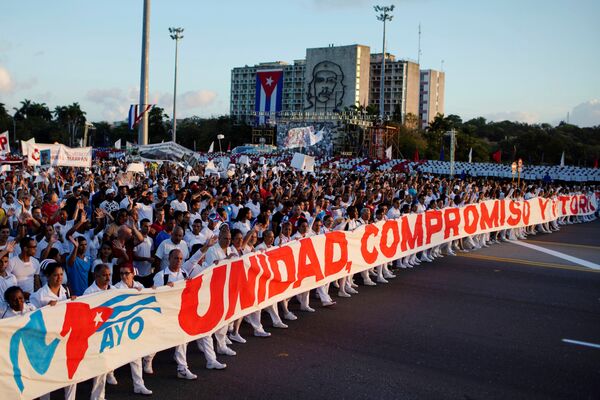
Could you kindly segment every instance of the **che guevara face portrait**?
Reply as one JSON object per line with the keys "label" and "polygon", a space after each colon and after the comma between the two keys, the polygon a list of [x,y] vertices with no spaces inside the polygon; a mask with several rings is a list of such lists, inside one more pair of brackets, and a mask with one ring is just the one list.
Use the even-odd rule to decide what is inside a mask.
{"label": "che guevara face portrait", "polygon": [[338,78],[336,73],[332,71],[318,71],[315,76],[315,93],[317,101],[322,102],[328,102],[332,97],[336,87]]}
{"label": "che guevara face portrait", "polygon": [[312,72],[312,78],[309,83],[308,87],[307,98],[309,105],[304,109],[321,110],[336,110],[341,106],[344,96],[345,86],[343,82],[344,76],[341,67],[337,64],[330,61],[322,61],[315,65]]}

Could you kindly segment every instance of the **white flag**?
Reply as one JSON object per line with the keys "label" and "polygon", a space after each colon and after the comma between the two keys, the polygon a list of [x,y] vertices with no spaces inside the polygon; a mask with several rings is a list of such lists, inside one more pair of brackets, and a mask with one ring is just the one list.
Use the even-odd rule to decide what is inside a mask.
{"label": "white flag", "polygon": [[470,148],[468,159],[468,162],[471,163],[472,163],[472,148]]}
{"label": "white flag", "polygon": [[28,155],[29,147],[29,145],[33,145],[37,142],[35,142],[35,138],[32,138],[28,140],[23,140],[21,141],[21,145],[22,155],[24,156]]}
{"label": "white flag", "polygon": [[566,166],[565,165],[565,153],[563,150],[560,163],[561,168],[562,167]]}
{"label": "white flag", "polygon": [[117,149],[121,149],[121,139],[119,139],[114,143],[114,147]]}
{"label": "white flag", "polygon": [[9,136],[8,131],[6,131],[0,134],[0,154],[6,154],[10,153],[10,151]]}
{"label": "white flag", "polygon": [[315,134],[309,131],[309,144],[310,146],[314,145],[322,140],[324,135],[324,129],[326,128],[324,128],[320,130]]}
{"label": "white flag", "polygon": [[386,158],[390,160],[392,159],[392,146],[389,146],[385,151]]}
{"label": "white flag", "polygon": [[208,153],[213,153],[214,151],[214,141],[213,141],[210,146],[208,150]]}
{"label": "white flag", "polygon": [[133,147],[133,143],[132,143],[128,141],[126,141],[126,149],[131,149]]}
{"label": "white flag", "polygon": [[218,140],[221,140],[225,138],[226,137],[222,134],[218,134],[217,137]]}

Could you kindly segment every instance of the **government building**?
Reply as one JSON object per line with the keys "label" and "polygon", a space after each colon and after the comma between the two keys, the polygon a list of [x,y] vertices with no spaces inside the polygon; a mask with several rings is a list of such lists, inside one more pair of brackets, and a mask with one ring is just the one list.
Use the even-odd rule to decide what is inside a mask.
{"label": "government building", "polygon": [[[382,53],[371,54],[369,46],[356,45],[334,46],[307,49],[305,58],[288,63],[281,61],[261,63],[253,66],[234,67],[231,72],[230,113],[233,118],[254,125],[269,124],[270,119],[282,116],[302,116],[308,120],[312,118],[326,119],[359,106],[380,108],[380,85]],[[410,60],[398,59],[393,55],[386,52],[383,111],[386,118],[401,121],[409,114],[416,115],[422,128],[428,126],[436,114],[444,112],[444,93],[445,73],[433,70],[420,70],[419,64]]]}

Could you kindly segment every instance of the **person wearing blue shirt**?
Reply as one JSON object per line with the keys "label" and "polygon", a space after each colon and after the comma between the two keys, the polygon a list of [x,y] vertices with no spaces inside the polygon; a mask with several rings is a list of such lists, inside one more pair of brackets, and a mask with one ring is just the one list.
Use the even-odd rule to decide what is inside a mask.
{"label": "person wearing blue shirt", "polygon": [[89,287],[89,278],[92,268],[91,260],[86,257],[87,241],[85,238],[81,236],[77,238],[70,237],[69,239],[73,245],[73,250],[67,261],[67,268],[68,280],[72,295],[79,296],[83,295],[84,291]]}

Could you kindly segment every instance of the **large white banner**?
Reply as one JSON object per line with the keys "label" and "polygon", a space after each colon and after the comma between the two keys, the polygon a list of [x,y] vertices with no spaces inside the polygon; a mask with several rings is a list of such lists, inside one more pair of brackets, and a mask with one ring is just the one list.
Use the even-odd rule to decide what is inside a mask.
{"label": "large white banner", "polygon": [[360,227],[354,231],[337,231],[292,242],[288,244],[228,261],[208,269],[196,278],[176,283],[173,288],[146,289],[140,292],[113,290],[84,297],[35,311],[25,316],[0,320],[0,393],[4,399],[33,398],[61,387],[97,376],[146,355],[178,345],[212,333],[223,325],[274,303],[340,278],[449,241],[474,234],[521,227],[552,221],[561,216],[591,214],[597,210],[596,196],[563,196],[555,200],[535,198],[528,201],[494,200],[462,207],[428,211],[421,214],[410,214],[395,220],[384,221]]}
{"label": "large white banner", "polygon": [[28,165],[33,166],[55,166],[78,167],[90,168],[92,163],[92,147],[73,148],[60,144],[45,144],[32,142],[25,144],[23,149],[28,157]]}

